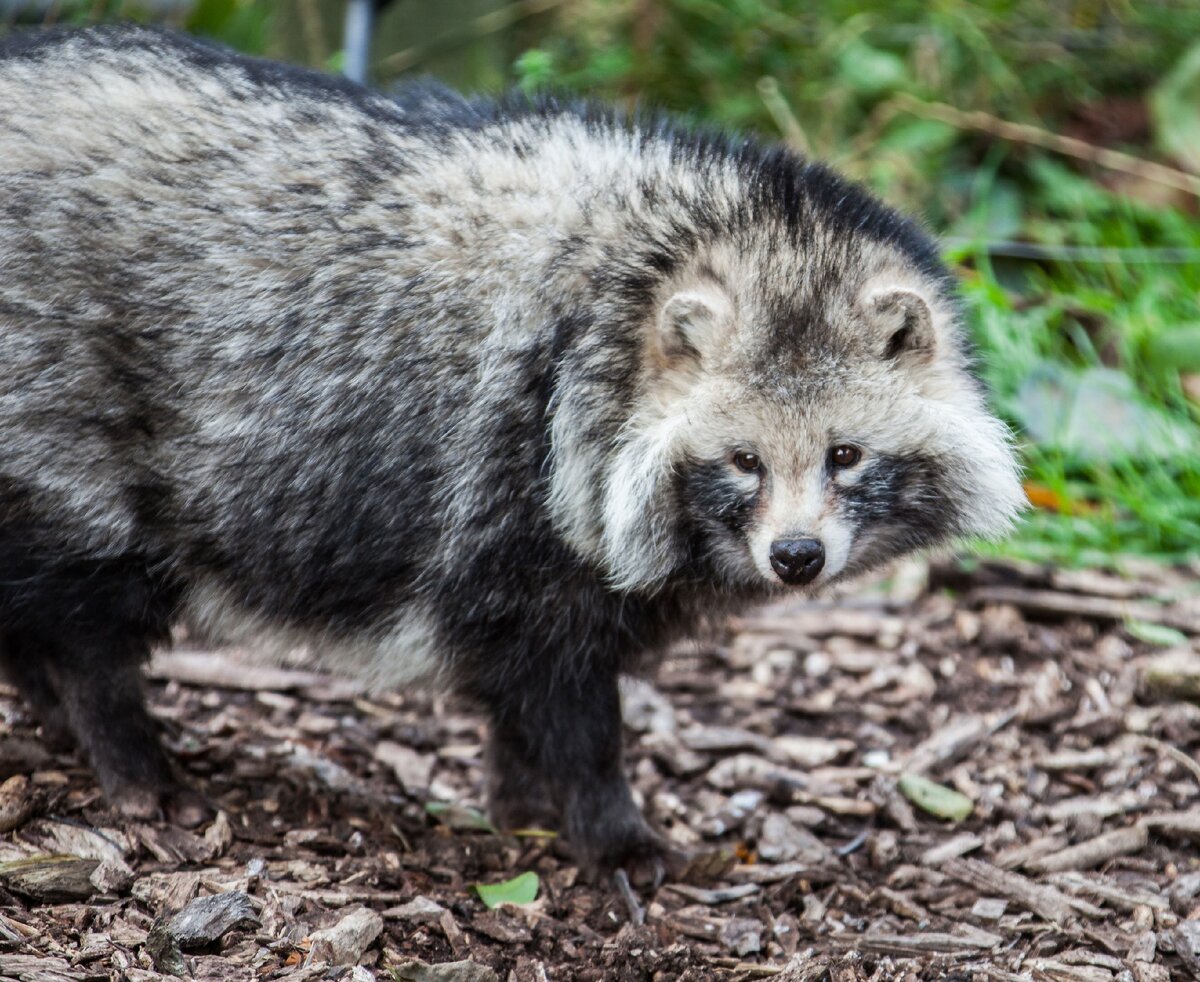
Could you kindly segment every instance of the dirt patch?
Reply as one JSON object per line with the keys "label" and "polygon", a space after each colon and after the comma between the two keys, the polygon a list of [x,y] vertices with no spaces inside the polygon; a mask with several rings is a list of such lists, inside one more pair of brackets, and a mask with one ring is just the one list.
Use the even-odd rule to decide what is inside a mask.
{"label": "dirt patch", "polygon": [[[0,979],[154,979],[169,971],[200,979],[729,979],[830,980],[926,978],[1161,981],[1200,974],[1200,765],[1200,709],[1182,698],[1200,693],[1200,608],[1190,574],[1148,567],[1123,577],[985,564],[936,566],[927,585],[904,575],[888,591],[863,592],[840,603],[779,605],[733,623],[720,643],[675,651],[655,681],[626,688],[630,772],[650,818],[698,857],[683,880],[639,896],[583,882],[552,837],[502,836],[480,827],[482,721],[453,700],[367,696],[352,685],[298,670],[253,668],[234,651],[162,656],[154,665],[151,699],[190,775],[222,810],[216,821],[197,830],[115,823],[74,755],[47,750],[11,690],[0,698],[6,732],[0,750],[0,964]],[[472,888],[536,871],[539,898],[528,906],[487,909]],[[961,822],[930,815],[908,774],[937,783],[933,807],[971,808]],[[421,964],[460,962],[434,975]]]}

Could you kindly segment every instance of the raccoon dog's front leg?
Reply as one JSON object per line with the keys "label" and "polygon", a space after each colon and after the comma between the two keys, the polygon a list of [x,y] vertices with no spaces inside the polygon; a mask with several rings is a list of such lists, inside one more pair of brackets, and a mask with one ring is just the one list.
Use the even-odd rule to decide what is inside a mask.
{"label": "raccoon dog's front leg", "polygon": [[597,668],[556,680],[542,679],[539,685],[518,686],[513,679],[491,699],[490,772],[489,802],[494,821],[506,829],[548,822],[558,826],[578,862],[593,873],[624,869],[636,880],[659,880],[675,857],[666,843],[650,829],[635,805],[623,771],[621,744],[622,728],[616,670]]}

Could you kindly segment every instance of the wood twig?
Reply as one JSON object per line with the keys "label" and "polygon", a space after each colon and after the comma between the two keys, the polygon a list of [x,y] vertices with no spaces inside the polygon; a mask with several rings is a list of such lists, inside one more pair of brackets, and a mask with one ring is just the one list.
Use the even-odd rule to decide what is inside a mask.
{"label": "wood twig", "polygon": [[256,663],[238,657],[235,651],[200,652],[188,651],[161,651],[155,653],[147,669],[148,677],[169,680],[201,688],[219,688],[252,691],[302,692],[306,694],[327,693],[330,701],[348,701],[366,691],[364,686],[348,679],[337,678],[317,672]]}
{"label": "wood twig", "polygon": [[1151,831],[1161,834],[1180,836],[1196,839],[1200,839],[1200,809],[1191,809],[1183,811],[1149,814],[1144,816],[1139,820],[1139,824]]}
{"label": "wood twig", "polygon": [[449,51],[464,44],[503,30],[528,17],[548,11],[562,4],[566,0],[516,0],[516,1],[468,21],[458,29],[436,37],[426,44],[409,47],[382,59],[380,65],[392,72],[399,73],[414,67],[431,56]]}
{"label": "wood twig", "polygon": [[1167,757],[1191,773],[1200,785],[1200,763],[1188,754],[1178,748],[1158,739],[1140,734],[1136,734],[1129,737],[1133,742],[1155,751]]}
{"label": "wood twig", "polygon": [[300,20],[309,64],[314,67],[323,67],[327,56],[320,8],[315,0],[301,0],[299,7]]}
{"label": "wood twig", "polygon": [[1143,906],[1162,911],[1170,909],[1170,904],[1167,898],[1160,894],[1116,884],[1096,879],[1094,874],[1089,876],[1078,872],[1069,871],[1055,874],[1048,878],[1055,885],[1076,894],[1085,894],[1114,907],[1131,911]]}
{"label": "wood twig", "polygon": [[1094,868],[1118,856],[1139,852],[1144,849],[1148,841],[1148,831],[1143,825],[1132,825],[1102,834],[1077,844],[1028,862],[1025,867],[1036,873],[1056,873]]}
{"label": "wood twig", "polygon": [[905,93],[896,96],[886,104],[899,111],[945,123],[959,129],[980,131],[1013,142],[1035,146],[1157,183],[1200,197],[1200,178],[1185,171],[1118,151],[1088,143],[1077,138],[1064,136],[1030,124],[1012,122],[982,111],[964,111],[945,103],[923,101]]}
{"label": "wood twig", "polygon": [[1191,611],[1143,601],[1132,601],[1051,591],[999,586],[978,587],[969,594],[968,600],[976,605],[993,604],[1009,604],[1022,610],[1044,615],[1075,616],[1097,620],[1114,621],[1138,620],[1162,625],[1193,634],[1200,634],[1200,616]]}
{"label": "wood twig", "polygon": [[809,143],[801,125],[781,91],[776,79],[771,76],[762,76],[756,84],[756,89],[764,105],[788,146],[802,154],[810,153]]}
{"label": "wood twig", "polygon": [[835,943],[851,943],[857,950],[868,951],[897,956],[915,956],[950,953],[977,952],[998,947],[1004,940],[999,936],[977,929],[973,935],[961,935],[944,932],[925,931],[907,935],[877,933],[869,932],[865,934],[837,938]]}
{"label": "wood twig", "polygon": [[1049,921],[1059,924],[1064,924],[1080,914],[1096,917],[1104,916],[1102,910],[1084,901],[1068,896],[1052,886],[1037,883],[1022,875],[1001,869],[981,860],[960,858],[947,861],[941,866],[941,872],[957,880],[988,894],[998,894],[1009,898]]}

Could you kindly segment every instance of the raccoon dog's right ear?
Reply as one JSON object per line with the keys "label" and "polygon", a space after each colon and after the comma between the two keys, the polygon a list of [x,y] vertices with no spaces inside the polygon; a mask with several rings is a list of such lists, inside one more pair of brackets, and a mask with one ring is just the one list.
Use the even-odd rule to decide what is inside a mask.
{"label": "raccoon dog's right ear", "polygon": [[921,361],[931,361],[938,345],[931,308],[926,300],[918,293],[904,287],[882,290],[870,296],[868,303],[872,314],[880,326],[884,342],[884,358],[895,359],[908,357]]}
{"label": "raccoon dog's right ear", "polygon": [[666,301],[660,312],[658,324],[658,337],[660,352],[669,364],[688,359],[702,359],[704,354],[732,320],[732,306],[723,292],[716,287],[700,286],[677,292]]}

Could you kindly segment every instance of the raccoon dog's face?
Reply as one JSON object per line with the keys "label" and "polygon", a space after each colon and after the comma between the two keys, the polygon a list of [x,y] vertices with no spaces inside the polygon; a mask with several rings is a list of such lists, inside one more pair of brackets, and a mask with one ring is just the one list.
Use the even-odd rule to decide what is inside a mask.
{"label": "raccoon dog's face", "polygon": [[615,581],[626,587],[651,587],[671,575],[715,578],[732,589],[820,587],[870,568],[904,552],[958,535],[995,534],[1005,529],[1024,502],[1007,430],[988,411],[967,363],[955,306],[942,281],[923,276],[887,250],[857,257],[854,276],[831,264],[823,277],[791,275],[766,263],[750,271],[735,257],[712,256],[665,286],[647,336],[647,393],[609,470],[605,501],[604,551]]}

